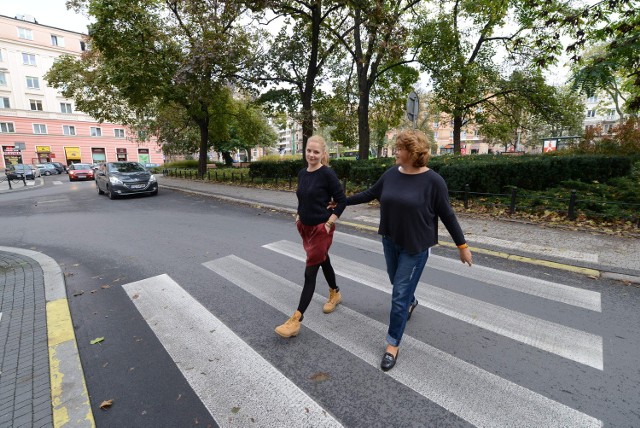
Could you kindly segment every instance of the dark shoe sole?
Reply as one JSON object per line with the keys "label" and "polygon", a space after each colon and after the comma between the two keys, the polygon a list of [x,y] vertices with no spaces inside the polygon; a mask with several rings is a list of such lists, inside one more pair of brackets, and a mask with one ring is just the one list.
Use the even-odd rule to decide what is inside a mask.
{"label": "dark shoe sole", "polygon": [[418,304],[418,300],[416,299],[415,303],[411,304],[409,309],[407,321],[410,319],[414,310],[417,306]]}

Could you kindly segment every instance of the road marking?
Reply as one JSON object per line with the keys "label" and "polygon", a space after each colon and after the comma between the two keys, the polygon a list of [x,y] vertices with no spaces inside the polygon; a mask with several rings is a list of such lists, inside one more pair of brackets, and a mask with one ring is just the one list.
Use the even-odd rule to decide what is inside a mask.
{"label": "road marking", "polygon": [[[594,311],[601,312],[601,293],[582,289],[539,279],[531,278],[474,264],[472,268],[447,258],[431,254],[426,268],[432,268],[473,279],[490,284],[578,307]],[[382,242],[335,231],[334,236],[334,241],[371,252],[383,254]]]}
{"label": "road marking", "polygon": [[162,275],[123,285],[126,292],[211,414],[221,426],[230,427],[263,426],[267,427],[290,426],[306,426],[341,427],[338,422],[299,388],[271,365],[167,275]]}
{"label": "road marking", "polygon": [[[421,281],[415,293],[421,305],[441,313],[523,343],[600,370],[603,370],[603,342],[601,337],[572,328],[507,309],[440,288]],[[334,255],[331,259],[336,274],[384,292],[392,294],[387,272]],[[266,248],[303,262],[306,258],[302,245],[287,241],[279,241],[262,246]]]}
{"label": "road marking", "polygon": [[[451,412],[479,427],[602,427],[601,421],[543,396],[445,353],[408,335],[404,335],[402,344],[403,354],[395,368],[388,375]],[[310,312],[320,313],[320,306],[317,302],[324,300],[321,296],[316,295],[302,325],[377,368],[383,347],[387,326],[341,305],[338,310],[330,315],[311,316]],[[301,289],[298,285],[238,257],[232,255],[202,264],[209,269],[288,316],[297,305]]]}

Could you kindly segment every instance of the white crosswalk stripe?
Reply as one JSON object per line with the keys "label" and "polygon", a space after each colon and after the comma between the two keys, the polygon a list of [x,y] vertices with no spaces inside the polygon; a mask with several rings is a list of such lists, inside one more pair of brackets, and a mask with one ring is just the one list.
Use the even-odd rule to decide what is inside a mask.
{"label": "white crosswalk stripe", "polygon": [[272,427],[294,426],[341,427],[339,423],[299,388],[266,361],[167,275],[162,275],[123,285],[124,289],[199,397],[219,424],[225,427],[245,427],[249,426]]}
{"label": "white crosswalk stripe", "polygon": [[[493,269],[475,264],[472,269],[460,263],[453,263],[450,259],[430,254],[427,268],[439,270],[474,279],[486,283],[540,297],[550,300],[595,311],[601,312],[601,297],[600,293],[573,287]],[[383,253],[381,242],[335,231],[334,242],[339,242],[360,249],[381,254]]]}
{"label": "white crosswalk stripe", "polygon": [[[479,427],[597,427],[602,426],[601,421],[527,389],[430,346],[410,336],[404,335],[402,350],[402,363],[388,373],[391,377],[458,416]],[[380,338],[385,336],[387,327],[381,323],[343,306],[329,316],[307,318],[303,325],[371,365],[377,368],[379,363]],[[286,315],[297,305],[300,291],[299,286],[262,268],[235,256],[229,256],[203,264],[209,269]],[[271,249],[289,245],[281,242],[264,246]],[[331,256],[337,273],[339,269],[336,256]],[[317,295],[313,302],[321,301]]]}
{"label": "white crosswalk stripe", "polygon": [[[421,305],[455,318],[521,342],[601,370],[603,369],[603,346],[601,337],[484,302],[420,282],[415,294]],[[331,259],[336,274],[390,294],[391,289],[386,272],[332,254]],[[301,261],[305,260],[303,246],[286,240],[264,245],[264,247]]]}

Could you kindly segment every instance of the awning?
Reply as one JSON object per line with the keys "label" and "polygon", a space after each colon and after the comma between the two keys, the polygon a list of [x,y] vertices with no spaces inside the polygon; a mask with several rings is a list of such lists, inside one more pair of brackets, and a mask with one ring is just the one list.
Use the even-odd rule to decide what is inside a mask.
{"label": "awning", "polygon": [[66,159],[69,160],[81,160],[81,155],[80,148],[78,147],[64,147]]}

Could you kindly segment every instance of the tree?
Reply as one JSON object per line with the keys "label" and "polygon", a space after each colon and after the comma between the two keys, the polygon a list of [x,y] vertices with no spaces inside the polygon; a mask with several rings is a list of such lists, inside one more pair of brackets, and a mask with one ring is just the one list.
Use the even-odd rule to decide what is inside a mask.
{"label": "tree", "polygon": [[254,3],[254,8],[258,10],[268,8],[278,16],[285,17],[284,25],[273,40],[268,54],[264,57],[269,62],[262,67],[268,71],[259,80],[288,85],[293,88],[295,96],[289,91],[281,88],[270,90],[260,98],[265,102],[277,102],[284,106],[290,116],[301,119],[303,139],[303,153],[306,148],[306,142],[314,132],[313,102],[325,68],[331,65],[338,53],[339,43],[329,38],[328,27],[340,32],[344,21],[344,11],[334,2],[319,0],[312,1],[292,0],[266,0]]}
{"label": "tree", "polygon": [[584,105],[578,96],[567,88],[559,88],[547,84],[541,74],[535,71],[530,73],[514,72],[510,78],[510,85],[519,89],[505,94],[503,96],[488,100],[483,105],[483,110],[474,119],[480,125],[479,130],[486,143],[504,146],[506,152],[511,145],[515,149],[518,141],[529,147],[536,147],[544,137],[559,137],[566,133],[570,135],[576,135],[581,132],[581,126],[583,118]]}
{"label": "tree", "polygon": [[[545,17],[558,7],[553,0],[521,2],[516,0],[497,2],[491,0],[459,1],[440,0],[438,12],[434,15],[431,8],[423,8],[417,19],[417,28],[413,42],[420,51],[418,58],[423,70],[429,73],[439,111],[447,112],[453,119],[454,152],[460,154],[460,142],[461,128],[475,117],[485,103],[518,91],[518,87],[513,85],[502,70],[511,70],[531,66],[544,67],[553,62],[555,56],[560,50],[559,36],[553,28],[545,25]],[[504,49],[506,65],[499,63],[498,49]]]}
{"label": "tree", "polygon": [[[155,0],[76,0],[70,3],[75,9],[86,10],[95,21],[90,27],[90,43],[95,55],[84,56],[80,64],[56,63],[47,77],[55,87],[63,88],[78,104],[93,108],[86,112],[100,120],[114,116],[113,111],[123,108],[99,97],[100,93],[114,93],[113,99],[122,99],[137,119],[143,112],[147,119],[149,106],[159,109],[179,107],[190,121],[197,126],[199,133],[199,158],[198,171],[201,176],[206,172],[207,151],[210,147],[209,130],[215,107],[212,101],[224,91],[225,86],[238,81],[241,71],[252,69],[257,35],[249,32],[246,25],[240,21],[246,14],[241,2],[221,2],[214,0],[159,1]],[[70,74],[69,69],[82,67],[87,71],[75,80]],[[83,85],[82,75],[91,74],[99,77]],[[102,85],[98,94],[90,92],[90,82]],[[156,109],[152,114],[161,116]]]}
{"label": "tree", "polygon": [[623,107],[630,112],[640,112],[640,64],[638,53],[640,49],[640,5],[637,0],[593,1],[567,11],[561,11],[552,17],[554,24],[559,23],[569,30],[575,41],[566,48],[576,66],[572,75],[574,85],[590,97],[599,89],[609,91],[615,86],[615,90],[629,95]]}
{"label": "tree", "polygon": [[342,34],[332,29],[333,36],[340,40],[349,55],[352,63],[355,67],[358,87],[358,124],[359,158],[364,160],[369,158],[370,140],[369,112],[371,91],[379,77],[392,68],[410,62],[404,57],[408,47],[406,43],[408,34],[406,15],[420,0],[346,0],[342,2],[349,11],[349,25],[353,30]]}

